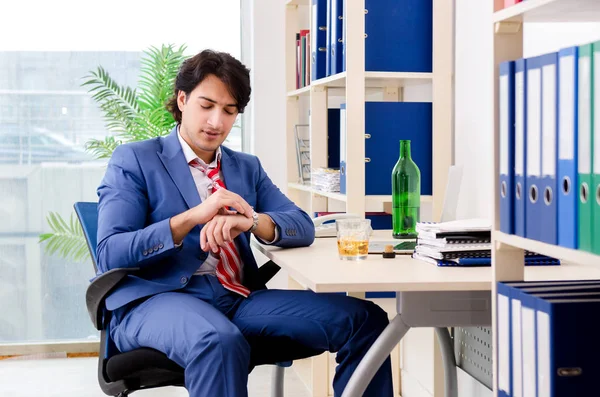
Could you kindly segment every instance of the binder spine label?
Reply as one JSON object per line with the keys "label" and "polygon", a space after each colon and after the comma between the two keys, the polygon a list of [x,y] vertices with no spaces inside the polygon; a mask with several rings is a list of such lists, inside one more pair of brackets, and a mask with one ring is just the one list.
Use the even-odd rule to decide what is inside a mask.
{"label": "binder spine label", "polygon": [[578,164],[578,172],[581,174],[590,174],[591,170],[591,108],[591,92],[590,88],[591,80],[591,69],[589,57],[580,57],[579,62],[579,115]]}
{"label": "binder spine label", "polygon": [[565,56],[560,59],[560,64],[559,68],[561,76],[559,87],[560,96],[559,141],[559,160],[574,160],[574,116],[574,107],[575,95],[573,83],[574,83],[574,56]]}
{"label": "binder spine label", "polygon": [[543,136],[542,141],[542,174],[545,176],[556,176],[556,84],[556,65],[547,65],[543,67],[543,108],[542,113],[543,117],[542,128],[542,132]]}
{"label": "binder spine label", "polygon": [[527,164],[526,171],[528,176],[541,177],[541,124],[541,69],[533,69],[529,71],[527,81],[528,85],[527,90],[527,129],[528,133],[527,146]]}
{"label": "binder spine label", "polygon": [[510,376],[509,372],[510,364],[510,358],[509,354],[510,348],[510,332],[509,303],[507,295],[498,295],[498,388],[508,393],[510,392]]}
{"label": "binder spine label", "polygon": [[522,306],[520,300],[516,299],[511,299],[511,322],[512,344],[513,359],[512,364],[513,397],[523,397],[523,389],[522,356],[521,311]]}
{"label": "binder spine label", "polygon": [[508,74],[500,77],[499,85],[500,89],[499,108],[500,116],[500,174],[504,175],[508,175],[509,171],[508,147],[509,145],[509,124],[508,126],[509,116],[508,102],[509,98],[509,79]]}
{"label": "binder spine label", "polygon": [[523,72],[515,73],[515,175],[524,176],[524,165],[523,161],[524,157],[524,148],[523,144],[524,140],[524,116],[523,112],[524,88],[524,83]]}
{"label": "binder spine label", "polygon": [[537,354],[537,370],[538,396],[551,396],[551,379],[550,381],[551,369],[550,354],[552,347],[550,343],[550,319],[547,313],[537,311]]}

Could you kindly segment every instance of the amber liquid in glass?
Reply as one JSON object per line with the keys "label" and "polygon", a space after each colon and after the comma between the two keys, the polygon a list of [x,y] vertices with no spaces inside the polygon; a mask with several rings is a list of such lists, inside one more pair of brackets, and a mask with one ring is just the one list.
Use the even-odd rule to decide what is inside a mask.
{"label": "amber liquid in glass", "polygon": [[368,240],[356,240],[347,238],[343,238],[337,240],[338,247],[338,251],[340,256],[366,256],[368,253]]}

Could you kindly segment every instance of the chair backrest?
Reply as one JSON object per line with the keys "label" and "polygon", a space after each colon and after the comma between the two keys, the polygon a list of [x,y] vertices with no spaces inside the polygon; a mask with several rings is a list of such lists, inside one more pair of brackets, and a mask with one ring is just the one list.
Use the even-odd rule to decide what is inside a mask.
{"label": "chair backrest", "polygon": [[92,259],[95,270],[97,273],[97,258],[96,254],[97,240],[97,235],[98,217],[97,208],[98,204],[93,202],[75,202],[74,207],[75,211],[79,219]]}

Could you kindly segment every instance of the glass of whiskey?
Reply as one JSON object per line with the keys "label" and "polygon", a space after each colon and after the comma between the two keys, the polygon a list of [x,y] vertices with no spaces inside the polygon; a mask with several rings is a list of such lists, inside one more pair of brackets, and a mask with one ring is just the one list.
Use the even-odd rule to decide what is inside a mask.
{"label": "glass of whiskey", "polygon": [[337,240],[338,251],[340,259],[349,260],[363,260],[368,258],[368,252],[369,237],[371,230],[371,221],[368,219],[342,219],[340,220],[336,220]]}

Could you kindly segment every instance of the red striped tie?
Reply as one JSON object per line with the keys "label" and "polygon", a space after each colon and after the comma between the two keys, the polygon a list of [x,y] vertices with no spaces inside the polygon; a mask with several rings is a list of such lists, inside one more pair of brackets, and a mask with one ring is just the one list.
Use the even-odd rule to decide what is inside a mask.
{"label": "red striped tie", "polygon": [[[216,269],[216,276],[225,288],[231,291],[239,294],[245,297],[249,297],[250,290],[241,284],[241,272],[242,264],[241,259],[234,243],[232,241],[225,244],[219,251],[220,259]],[[225,188],[225,183],[219,178],[220,161],[217,161],[217,168],[207,168],[199,163],[196,158],[188,164],[204,173],[212,180],[212,194],[221,188]]]}

